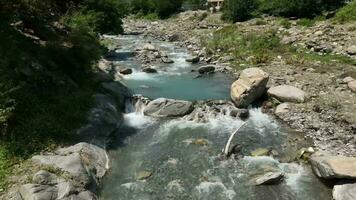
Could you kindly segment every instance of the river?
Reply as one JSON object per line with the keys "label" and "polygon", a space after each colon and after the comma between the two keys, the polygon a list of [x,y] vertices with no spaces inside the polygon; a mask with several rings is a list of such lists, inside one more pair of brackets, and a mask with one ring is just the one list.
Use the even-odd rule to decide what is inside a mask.
{"label": "river", "polygon": [[[243,121],[225,114],[211,115],[207,112],[208,120],[204,122],[195,122],[185,118],[169,119],[160,119],[144,116],[141,107],[137,107],[128,100],[124,117],[124,123],[114,134],[112,143],[108,148],[111,168],[103,182],[100,194],[100,199],[107,200],[194,200],[260,200],[328,200],[331,196],[331,190],[317,179],[307,165],[295,163],[283,163],[284,158],[302,147],[306,147],[310,145],[303,135],[292,130],[282,124],[271,116],[263,113],[259,107],[253,107],[249,108],[250,115],[236,137],[233,143],[238,143],[242,148],[240,157],[225,160],[220,155],[222,150],[231,133],[243,124]],[[197,78],[197,72],[191,72],[199,66],[185,62],[190,53],[184,49],[176,46],[172,43],[154,41],[153,44],[164,50],[174,62],[173,64],[159,64],[157,74],[141,73],[139,61],[135,60],[134,52],[137,47],[141,47],[147,40],[141,36],[110,37],[122,47],[116,52],[115,63],[134,69],[133,73],[124,77],[122,82],[130,88],[133,94],[140,94],[151,99],[162,97],[185,100],[228,100],[230,86],[234,79],[225,74],[219,73]],[[255,186],[253,180],[258,174],[270,169],[282,171],[285,175],[284,180],[278,185]],[[277,158],[265,156],[251,157],[250,152],[259,148],[273,149]]]}

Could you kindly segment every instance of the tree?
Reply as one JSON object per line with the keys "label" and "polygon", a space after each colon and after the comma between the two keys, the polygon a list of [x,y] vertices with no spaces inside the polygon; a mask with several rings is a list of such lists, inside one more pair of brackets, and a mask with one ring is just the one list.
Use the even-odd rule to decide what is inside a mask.
{"label": "tree", "polygon": [[252,12],[257,9],[257,5],[256,0],[225,0],[224,4],[223,9],[222,19],[226,21],[236,22],[237,21],[243,21],[248,19],[252,16]]}

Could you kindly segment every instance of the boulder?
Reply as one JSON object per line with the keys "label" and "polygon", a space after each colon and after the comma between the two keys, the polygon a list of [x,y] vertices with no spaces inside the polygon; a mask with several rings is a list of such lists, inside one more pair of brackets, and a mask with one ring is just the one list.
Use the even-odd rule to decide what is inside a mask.
{"label": "boulder", "polygon": [[[62,172],[67,173],[72,177],[75,185],[80,187],[84,187],[90,184],[93,179],[98,183],[105,174],[108,169],[108,159],[105,150],[97,146],[86,143],[79,143],[75,145],[65,148],[58,149],[55,153],[57,155],[51,155],[35,156],[31,159],[36,163],[43,166],[49,166],[58,169]],[[53,175],[40,171],[35,175],[34,180],[38,180],[37,183],[49,182],[50,178],[53,180]]]}
{"label": "boulder", "polygon": [[144,110],[144,114],[149,116],[158,117],[180,117],[188,114],[192,112],[194,108],[193,107],[193,103],[188,101],[176,100],[163,98],[159,98],[150,102]]}
{"label": "boulder", "polygon": [[348,83],[348,87],[352,90],[350,91],[356,92],[356,80],[354,80],[349,82]]}
{"label": "boulder", "polygon": [[349,55],[356,55],[356,45],[351,45],[353,46],[348,47],[346,51]]}
{"label": "boulder", "polygon": [[90,184],[90,178],[84,166],[83,166],[81,158],[79,153],[76,153],[65,156],[58,155],[38,156],[33,156],[32,161],[40,165],[53,167],[62,171],[69,174],[77,184],[84,187]]}
{"label": "boulder", "polygon": [[196,56],[191,56],[193,57],[186,58],[186,62],[194,63],[198,63],[200,61],[200,57]]}
{"label": "boulder", "polygon": [[166,57],[162,57],[161,59],[163,63],[170,64],[175,62],[171,59]]}
{"label": "boulder", "polygon": [[280,182],[284,177],[284,174],[281,172],[267,172],[267,173],[256,178],[255,183],[257,185],[267,185],[276,184]]}
{"label": "boulder", "polygon": [[277,114],[288,113],[290,110],[290,104],[288,103],[284,103],[280,104],[277,106],[275,110],[275,114]]}
{"label": "boulder", "polygon": [[346,84],[350,82],[356,80],[349,76],[347,77],[346,77],[342,80],[344,84],[345,82]]}
{"label": "boulder", "polygon": [[303,91],[295,87],[287,85],[279,85],[281,86],[276,86],[269,89],[267,92],[269,96],[273,97],[282,102],[287,102],[304,103],[307,98],[307,94]]}
{"label": "boulder", "polygon": [[58,193],[55,187],[47,186],[49,185],[31,184],[25,184],[20,187],[19,192],[22,200],[56,200],[57,198],[57,193]]}
{"label": "boulder", "polygon": [[133,72],[133,70],[129,68],[125,68],[123,69],[122,69],[118,72],[121,74],[126,75],[134,73]]}
{"label": "boulder", "polygon": [[246,107],[264,94],[266,90],[266,86],[269,79],[269,75],[265,72],[262,70],[258,68],[249,68],[242,71],[238,80],[233,83],[231,87],[231,96],[232,100],[237,107]]}
{"label": "boulder", "polygon": [[108,164],[109,160],[108,158],[105,150],[97,146],[91,144],[85,143],[78,143],[77,145],[71,146],[67,148],[62,148],[57,150],[56,153],[60,155],[67,155],[75,153],[80,153],[82,161],[85,166],[90,166],[89,168],[95,169],[95,174],[93,174],[94,178],[98,179],[99,180],[104,177],[104,176],[109,168]]}
{"label": "boulder", "polygon": [[333,191],[333,199],[336,200],[355,200],[356,198],[356,183],[345,183],[343,184],[338,184],[334,186]]}
{"label": "boulder", "polygon": [[146,67],[142,69],[143,72],[150,73],[157,73],[157,70],[153,68],[149,67]]}
{"label": "boulder", "polygon": [[356,157],[331,156],[329,155],[312,155],[309,160],[311,164],[313,170],[316,175],[321,178],[328,179],[356,179]]}
{"label": "boulder", "polygon": [[142,49],[144,50],[151,51],[157,51],[156,47],[152,44],[151,43],[148,43],[144,44],[144,45]]}
{"label": "boulder", "polygon": [[215,66],[211,65],[206,65],[208,66],[203,66],[198,69],[198,72],[201,74],[210,73],[215,71]]}

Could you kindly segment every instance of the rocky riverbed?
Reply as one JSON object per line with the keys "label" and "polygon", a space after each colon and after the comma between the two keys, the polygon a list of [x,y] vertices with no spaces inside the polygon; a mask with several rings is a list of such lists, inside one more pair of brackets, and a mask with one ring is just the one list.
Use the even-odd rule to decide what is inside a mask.
{"label": "rocky riverbed", "polygon": [[[356,130],[356,101],[354,85],[354,79],[356,79],[356,71],[355,66],[346,64],[330,63],[326,66],[317,61],[307,65],[297,66],[289,64],[283,57],[277,56],[271,64],[259,66],[270,75],[267,88],[284,84],[293,86],[302,90],[307,94],[306,100],[302,103],[289,102],[281,106],[285,107],[283,112],[276,113],[279,118],[294,128],[305,133],[314,140],[317,149],[326,150],[339,155],[356,155],[356,140],[355,136]],[[187,48],[195,55],[199,57],[201,63],[211,63],[222,67],[238,77],[240,71],[235,71],[231,66],[231,58],[220,55],[218,51],[213,55],[207,55],[201,40],[205,35],[209,35],[227,25],[219,21],[219,14],[209,14],[206,18],[201,20],[204,11],[182,13],[173,18],[161,21],[147,21],[127,19],[125,25],[128,33],[138,31],[145,35],[159,40],[170,41]],[[256,20],[236,24],[236,27],[246,32],[256,32],[268,29],[277,29],[282,42],[290,43],[300,48],[308,49],[322,54],[325,48],[318,47],[329,47],[331,53],[354,57],[352,50],[356,40],[356,32],[353,28],[356,24],[335,25],[328,21],[318,22],[315,26],[309,27],[298,26],[296,21],[291,21],[292,28],[287,29],[278,24],[277,18],[266,18],[264,25],[257,25]],[[275,113],[275,103],[266,101],[264,107],[266,112]],[[284,101],[277,101],[278,105]]]}
{"label": "rocky riverbed", "polygon": [[[203,64],[211,64],[224,67],[228,74],[233,74],[237,80],[232,87],[231,95],[236,107],[244,107],[258,97],[268,96],[268,100],[263,101],[262,105],[265,112],[276,115],[280,119],[296,130],[305,133],[307,137],[312,139],[314,146],[311,153],[317,151],[310,160],[314,171],[318,177],[328,180],[332,179],[336,183],[333,193],[333,198],[337,200],[350,200],[356,198],[353,173],[356,168],[354,157],[356,153],[356,98],[355,87],[356,71],[355,66],[348,62],[342,63],[331,60],[326,63],[319,61],[291,63],[288,59],[278,55],[273,61],[266,65],[260,65],[253,71],[236,71],[232,65],[233,58],[216,52],[212,55],[207,53],[202,40],[221,28],[227,25],[217,20],[218,14],[213,14],[204,19],[200,17],[204,12],[199,11],[195,12],[186,12],[168,20],[151,22],[139,20],[127,19],[126,26],[128,33],[137,31],[149,37],[164,41],[169,41],[189,49],[193,57],[189,60]],[[354,51],[356,38],[355,23],[340,25],[336,25],[329,21],[317,22],[313,27],[306,27],[298,26],[296,21],[290,21],[292,28],[286,28],[277,23],[277,19],[271,18],[264,18],[265,23],[261,25],[255,20],[236,24],[236,28],[242,29],[243,32],[256,32],[271,29],[277,30],[278,35],[282,43],[291,45],[303,51],[315,52],[320,55],[341,55],[356,60]],[[280,178],[275,174],[270,174],[271,177]],[[259,72],[255,70],[262,70],[265,72]],[[267,82],[266,77],[263,73],[267,73]],[[265,88],[268,93],[263,93]]]}

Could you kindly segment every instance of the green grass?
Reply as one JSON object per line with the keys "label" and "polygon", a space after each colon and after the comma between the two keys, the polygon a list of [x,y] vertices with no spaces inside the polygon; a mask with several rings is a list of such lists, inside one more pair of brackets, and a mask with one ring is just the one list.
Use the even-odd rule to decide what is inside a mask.
{"label": "green grass", "polygon": [[339,9],[336,14],[334,18],[334,22],[335,21],[339,23],[355,22],[356,20],[356,1],[353,1],[351,2],[345,6]]}
{"label": "green grass", "polygon": [[226,54],[229,54],[234,56],[236,62],[243,64],[258,64],[267,63],[283,49],[283,45],[280,43],[280,39],[276,36],[274,31],[270,31],[263,33],[244,33],[239,30],[237,26],[228,26],[216,32],[210,40],[202,41],[207,48],[208,53],[212,54],[215,52],[220,51]]}
{"label": "green grass", "polygon": [[267,30],[264,32],[247,32],[239,30],[238,26],[231,25],[217,31],[209,39],[203,38],[201,43],[207,48],[207,53],[212,55],[219,51],[221,56],[227,55],[231,55],[234,57],[233,66],[238,69],[251,65],[269,64],[278,56],[282,56],[288,64],[304,67],[308,67],[316,61],[321,63],[318,70],[322,72],[337,69],[345,64],[356,66],[356,61],[349,57],[341,55],[326,54],[320,55],[313,52],[307,53],[306,50],[297,49],[293,46],[280,43],[280,39],[276,34],[274,30]]}
{"label": "green grass", "polygon": [[291,24],[292,25],[290,21],[287,19],[283,18],[279,20],[279,24],[284,28],[288,29],[291,28]]}
{"label": "green grass", "polygon": [[138,19],[142,19],[151,21],[155,21],[160,19],[157,13],[151,13],[145,14],[141,12],[139,12],[133,16],[135,17],[133,18]]}
{"label": "green grass", "polygon": [[315,25],[316,21],[317,20],[311,19],[303,18],[297,21],[297,25],[308,27],[311,27]]}

